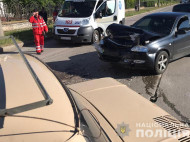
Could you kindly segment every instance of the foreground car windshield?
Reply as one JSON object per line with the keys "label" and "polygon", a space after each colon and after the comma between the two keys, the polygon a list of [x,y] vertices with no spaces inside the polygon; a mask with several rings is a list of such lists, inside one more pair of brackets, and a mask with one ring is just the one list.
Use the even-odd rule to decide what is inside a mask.
{"label": "foreground car windshield", "polygon": [[174,17],[164,16],[166,17],[162,16],[149,16],[147,17],[146,17],[138,21],[133,25],[132,26],[137,28],[151,32],[157,33],[159,34],[166,35],[170,34],[175,21],[175,18]]}
{"label": "foreground car windshield", "polygon": [[63,6],[62,10],[60,11],[58,16],[61,17],[88,17],[92,14],[96,1],[86,1],[76,2],[70,1],[66,1]]}

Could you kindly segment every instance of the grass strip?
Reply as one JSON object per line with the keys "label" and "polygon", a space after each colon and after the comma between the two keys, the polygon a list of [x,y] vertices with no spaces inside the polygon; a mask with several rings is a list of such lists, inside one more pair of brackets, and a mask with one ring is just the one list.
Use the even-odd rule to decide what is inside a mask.
{"label": "grass strip", "polygon": [[[6,36],[13,35],[18,43],[22,43],[21,42],[25,43],[34,42],[34,38],[32,29],[30,28],[26,29],[22,29],[18,30],[8,31],[4,33],[5,35]],[[0,40],[0,45],[1,47],[6,46],[12,45],[13,44],[11,39],[7,39],[3,40]],[[52,24],[48,26],[49,31],[47,35],[47,37],[51,37],[52,35],[52,31],[51,33],[53,25]]]}

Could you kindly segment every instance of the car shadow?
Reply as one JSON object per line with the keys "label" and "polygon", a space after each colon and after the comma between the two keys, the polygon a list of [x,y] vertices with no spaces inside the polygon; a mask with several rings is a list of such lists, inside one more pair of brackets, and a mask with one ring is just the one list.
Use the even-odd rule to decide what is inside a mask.
{"label": "car shadow", "polygon": [[[55,48],[53,47],[60,48],[74,48],[84,46],[88,46],[92,44],[88,43],[80,43],[66,42],[60,40],[56,40],[51,38],[49,40],[48,38],[45,42],[45,48]],[[35,45],[34,41],[31,41],[27,43],[26,41],[23,46],[26,47],[30,47],[28,48],[35,47]]]}
{"label": "car shadow", "polygon": [[134,76],[149,76],[153,75],[151,72],[151,71],[143,69],[136,69],[128,66],[108,63],[109,62],[104,62],[99,59],[97,53],[95,52],[91,52],[89,53],[81,54],[69,57],[69,60],[52,62],[48,62],[47,64],[54,70],[61,73],[62,71],[64,74],[64,76],[61,76],[61,79],[66,79],[70,77],[77,76],[86,79],[94,79],[106,77],[111,77],[115,79],[129,79]]}

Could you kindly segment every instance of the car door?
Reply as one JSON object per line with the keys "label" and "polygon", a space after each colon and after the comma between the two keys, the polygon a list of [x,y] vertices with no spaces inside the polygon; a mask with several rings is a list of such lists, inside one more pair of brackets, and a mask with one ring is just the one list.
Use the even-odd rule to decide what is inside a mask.
{"label": "car door", "polygon": [[[175,59],[185,56],[189,54],[190,46],[190,32],[189,28],[190,28],[189,22],[189,18],[188,17],[185,17],[181,18],[178,22],[177,26],[176,27],[176,31],[174,39],[174,43],[173,58]],[[183,29],[185,30],[185,33],[183,34],[177,34],[179,30],[180,30]]]}
{"label": "car door", "polygon": [[116,5],[116,0],[106,0],[108,1],[104,1],[100,7],[96,10],[95,17],[95,22],[97,23],[97,27],[100,27],[105,31],[108,26],[113,23],[117,23]]}

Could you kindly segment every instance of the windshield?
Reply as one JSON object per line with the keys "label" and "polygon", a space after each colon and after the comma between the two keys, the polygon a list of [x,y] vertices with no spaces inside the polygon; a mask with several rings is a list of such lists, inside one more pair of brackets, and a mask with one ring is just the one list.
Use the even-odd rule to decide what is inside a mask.
{"label": "windshield", "polygon": [[163,35],[167,35],[170,34],[176,18],[174,17],[164,16],[166,17],[162,16],[158,15],[160,16],[149,16],[142,19],[136,22],[133,26],[134,27],[144,30],[155,33]]}
{"label": "windshield", "polygon": [[63,6],[62,10],[59,12],[58,16],[61,17],[77,17],[75,18],[82,17],[87,17],[91,16],[92,13],[94,9],[96,2],[97,1],[88,1],[84,0],[82,1],[66,1]]}
{"label": "windshield", "polygon": [[182,4],[184,5],[180,5],[174,6],[173,11],[174,12],[190,12],[190,4]]}

